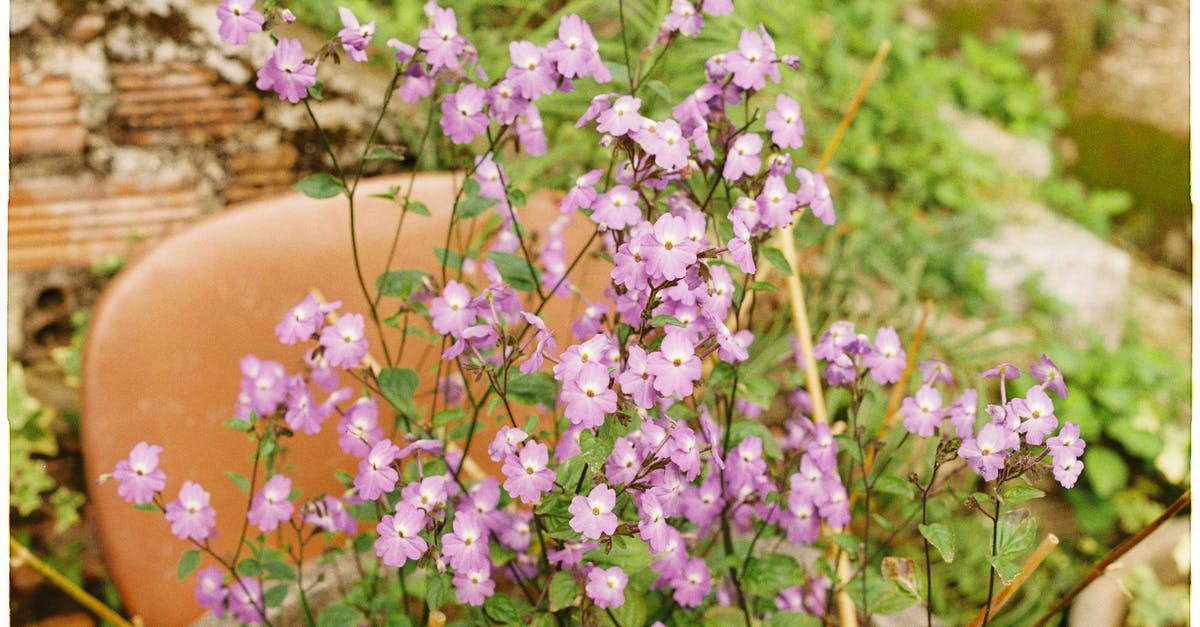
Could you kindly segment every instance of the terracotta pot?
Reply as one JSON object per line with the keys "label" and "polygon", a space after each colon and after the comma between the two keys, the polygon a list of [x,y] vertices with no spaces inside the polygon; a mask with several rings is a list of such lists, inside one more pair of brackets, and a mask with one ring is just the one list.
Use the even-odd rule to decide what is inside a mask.
{"label": "terracotta pot", "polygon": [[[243,523],[248,500],[223,474],[227,469],[249,474],[252,447],[245,436],[220,425],[232,416],[240,378],[238,360],[248,353],[282,362],[291,372],[300,369],[304,348],[280,346],[272,332],[277,320],[314,287],[331,300],[342,300],[344,312],[368,312],[351,263],[348,214],[342,197],[320,201],[291,194],[248,204],[208,218],[168,240],[123,272],[110,286],[91,314],[82,370],[82,434],[86,471],[92,478],[111,471],[139,440],[164,446],[161,463],[168,476],[165,498],[173,501],[183,480],[197,481],[210,492],[219,517],[215,548],[230,555]],[[137,511],[118,497],[115,484],[92,490],[103,549],[114,579],[130,611],[151,625],[185,624],[201,613],[193,600],[194,577],[176,581],[176,562],[190,544],[173,536],[161,514]],[[417,176],[412,197],[428,205],[434,217],[408,216],[392,263],[386,261],[399,213],[394,203],[368,197],[393,185],[407,188],[409,175],[368,180],[359,187],[356,225],[364,274],[369,284],[387,268],[421,268],[438,274],[432,247],[442,245],[456,186],[450,174]],[[335,468],[355,469],[356,461],[336,446],[335,421],[329,420],[319,435],[294,437],[284,467],[305,496],[343,491],[332,475]],[[572,341],[568,326],[584,307],[577,299],[556,299],[543,315],[562,346]],[[428,395],[435,381],[429,370],[438,354],[413,338],[401,364],[421,372],[422,394]],[[535,228],[558,216],[557,203],[547,195],[534,195],[521,220]],[[607,282],[607,270],[585,261],[571,277],[594,297]],[[570,250],[578,250],[592,233],[585,219],[578,218],[568,236]],[[476,436],[471,456],[494,468],[484,452],[497,425]],[[372,356],[382,358],[374,328],[367,324]],[[398,331],[387,338],[393,348],[399,341]]]}

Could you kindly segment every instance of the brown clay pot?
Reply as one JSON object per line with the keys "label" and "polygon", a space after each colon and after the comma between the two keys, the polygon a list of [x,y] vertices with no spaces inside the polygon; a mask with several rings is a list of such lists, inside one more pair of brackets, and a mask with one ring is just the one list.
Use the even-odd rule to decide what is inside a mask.
{"label": "brown clay pot", "polygon": [[[109,287],[91,314],[82,370],[82,435],[86,471],[92,478],[108,472],[141,440],[165,447],[160,462],[168,477],[164,498],[174,500],[184,480],[198,481],[211,495],[218,517],[218,535],[212,542],[216,549],[229,556],[243,525],[248,500],[223,473],[229,469],[248,476],[253,448],[245,436],[220,425],[232,416],[240,378],[238,360],[248,353],[282,362],[291,373],[300,370],[304,348],[280,346],[272,331],[278,319],[315,287],[329,300],[342,300],[342,312],[368,312],[350,257],[349,219],[343,198],[316,200],[294,193],[238,207],[208,218],[168,240],[124,271]],[[93,501],[106,560],[129,611],[151,625],[185,624],[202,613],[193,600],[194,576],[177,582],[175,564],[190,544],[171,535],[162,514],[137,511],[118,497],[115,484],[94,488]],[[409,174],[364,181],[357,193],[356,231],[367,285],[387,268],[422,268],[440,276],[432,248],[442,245],[456,186],[450,174],[416,176],[412,198],[428,205],[434,217],[408,216],[392,263],[386,263],[400,211],[393,202],[368,197],[393,185],[408,188]],[[335,421],[329,420],[319,435],[293,437],[283,467],[305,496],[343,492],[332,472],[339,467],[354,471],[357,462],[336,445]],[[569,323],[585,306],[577,299],[557,299],[543,314],[562,347],[571,342]],[[418,370],[424,395],[430,393],[435,380],[430,370],[438,351],[408,349],[400,365]],[[534,195],[522,213],[523,222],[535,228],[557,217],[557,203],[547,195]],[[606,269],[586,260],[570,278],[594,298],[608,281]],[[567,234],[570,250],[579,250],[591,233],[589,224],[580,216]],[[470,457],[495,470],[484,452],[497,425],[476,436]],[[367,324],[372,356],[383,359],[373,325]],[[398,331],[387,338],[393,348],[399,341]]]}

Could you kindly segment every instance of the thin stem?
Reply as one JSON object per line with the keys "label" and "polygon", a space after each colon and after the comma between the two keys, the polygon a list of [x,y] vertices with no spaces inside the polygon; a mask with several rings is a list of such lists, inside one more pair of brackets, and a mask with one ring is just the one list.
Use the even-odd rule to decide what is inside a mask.
{"label": "thin stem", "polygon": [[[930,545],[928,540],[922,533],[926,579],[926,605],[927,627],[932,627],[932,579]],[[928,525],[927,505],[929,493],[936,479],[937,472],[940,466],[937,459],[935,459],[929,482],[926,486],[921,486],[921,525]]]}
{"label": "thin stem", "polygon": [[1144,540],[1164,523],[1188,506],[1191,500],[1190,488],[1173,503],[1156,519],[1137,533],[1120,544],[1101,560],[1097,562],[1084,578],[1080,581],[1066,594],[1044,615],[1038,621],[1033,627],[1041,627],[1056,615],[1066,609],[1071,602],[1092,582],[1104,574],[1110,566],[1118,560],[1126,553]]}
{"label": "thin stem", "polygon": [[122,627],[132,627],[130,622],[67,578],[51,566],[40,559],[10,535],[9,547],[12,558],[12,567],[17,568],[22,565],[27,565],[104,621]]}
{"label": "thin stem", "polygon": [[[993,523],[991,553],[991,557],[995,559],[998,543],[998,537],[999,519],[1001,502],[997,494],[995,498],[995,506],[993,516]],[[989,581],[988,594],[983,623],[984,627],[988,625],[990,619],[992,598],[994,593],[995,575],[995,568],[989,562]]]}

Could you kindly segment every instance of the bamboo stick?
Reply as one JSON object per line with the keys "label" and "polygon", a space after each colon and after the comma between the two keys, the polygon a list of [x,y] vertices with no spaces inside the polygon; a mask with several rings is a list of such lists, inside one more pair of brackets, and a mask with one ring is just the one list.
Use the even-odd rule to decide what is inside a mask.
{"label": "bamboo stick", "polygon": [[1050,532],[1039,545],[1026,559],[1022,564],[1021,571],[1014,579],[1004,586],[992,600],[989,607],[985,607],[980,610],[969,624],[969,627],[978,627],[982,625],[985,617],[989,612],[993,617],[999,609],[1007,603],[1045,559],[1059,544],[1059,538]]}

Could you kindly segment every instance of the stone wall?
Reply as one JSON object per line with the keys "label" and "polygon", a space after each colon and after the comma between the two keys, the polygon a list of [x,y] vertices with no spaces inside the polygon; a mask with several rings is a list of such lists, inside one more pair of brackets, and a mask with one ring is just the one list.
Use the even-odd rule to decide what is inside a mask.
{"label": "stone wall", "polygon": [[[84,307],[96,287],[86,268],[98,263],[131,258],[205,214],[221,210],[228,204],[283,191],[304,175],[329,167],[302,108],[254,89],[255,73],[272,46],[264,36],[236,49],[217,40],[216,2],[185,0],[17,0],[11,3],[10,43],[9,352],[27,361],[41,355],[67,322],[38,308],[46,293],[65,294],[68,301]],[[325,130],[337,138],[347,156],[363,148],[353,140],[369,127],[388,78],[385,71],[345,63],[322,73],[326,99],[314,106]],[[293,25],[287,35],[300,38],[311,53],[320,47],[321,37]],[[399,139],[398,114],[381,126],[381,140],[394,143]],[[382,173],[386,166],[376,163],[371,173]]]}

